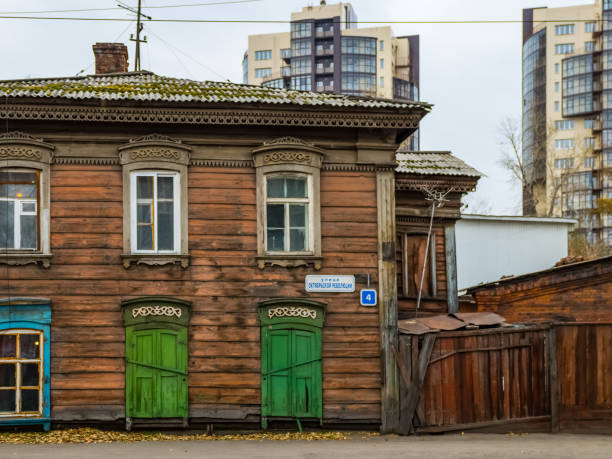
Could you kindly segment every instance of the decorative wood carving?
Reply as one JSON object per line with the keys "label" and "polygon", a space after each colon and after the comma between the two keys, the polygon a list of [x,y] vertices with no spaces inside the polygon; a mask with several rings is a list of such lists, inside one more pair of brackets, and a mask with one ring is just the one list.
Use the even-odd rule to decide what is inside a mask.
{"label": "decorative wood carving", "polygon": [[161,266],[171,264],[175,264],[179,265],[184,269],[188,267],[190,263],[190,255],[179,255],[175,254],[171,255],[145,255],[123,254],[121,256],[124,268],[128,269],[133,264],[142,264],[152,266]]}
{"label": "decorative wood carving", "polygon": [[298,145],[310,147],[314,147],[314,145],[306,142],[298,138],[289,136],[279,138],[264,142],[264,146],[277,145],[279,144],[284,145]]}
{"label": "decorative wood carving", "polygon": [[141,316],[141,317],[154,316],[166,316],[170,317],[175,316],[178,318],[180,318],[182,314],[181,308],[170,306],[157,305],[153,306],[144,306],[132,309],[132,317],[135,318]]}
{"label": "decorative wood carving", "polygon": [[154,133],[148,135],[130,140],[128,144],[123,145],[118,148],[121,164],[128,164],[136,162],[142,162],[155,161],[170,162],[185,165],[189,165],[191,148],[185,145],[179,140],[175,139],[159,134]]}
{"label": "decorative wood carving", "polygon": [[26,133],[18,131],[13,131],[0,135],[0,159],[5,160],[16,160],[31,161],[48,164],[52,163],[53,157],[52,151],[56,148],[53,145],[43,142],[41,138],[38,138]]}
{"label": "decorative wood carving", "polygon": [[281,152],[276,152],[264,154],[262,159],[264,164],[285,163],[290,163],[294,162],[301,163],[310,163],[312,159],[312,155],[300,152],[283,151]]}
{"label": "decorative wood carving", "polygon": [[270,308],[267,312],[267,314],[270,319],[276,317],[295,317],[310,318],[314,320],[317,318],[317,312],[316,310],[304,307],[286,306],[277,306],[279,307]]}
{"label": "decorative wood carving", "polygon": [[264,269],[266,265],[271,266],[277,266],[287,268],[306,266],[304,267],[313,266],[315,270],[320,270],[322,266],[322,257],[294,257],[288,256],[284,257],[280,256],[256,256],[257,264],[259,269]]}
{"label": "decorative wood carving", "polygon": [[361,114],[343,110],[328,112],[307,113],[297,110],[217,110],[144,108],[126,107],[90,107],[65,105],[61,106],[34,104],[0,104],[0,117],[6,119],[26,119],[45,120],[119,122],[124,123],[164,123],[211,125],[248,125],[330,127],[353,127],[407,129],[416,129],[422,116],[422,112],[412,113],[408,112],[392,113],[373,113]]}
{"label": "decorative wood carving", "polygon": [[11,266],[21,266],[31,264],[40,264],[44,268],[50,268],[52,255],[48,254],[20,253],[4,253],[0,255],[0,264],[3,264]]}

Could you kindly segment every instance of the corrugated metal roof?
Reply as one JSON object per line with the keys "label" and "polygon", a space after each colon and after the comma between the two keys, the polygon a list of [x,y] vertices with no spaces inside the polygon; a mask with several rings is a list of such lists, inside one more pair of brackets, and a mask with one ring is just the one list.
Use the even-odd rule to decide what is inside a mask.
{"label": "corrugated metal roof", "polygon": [[0,81],[0,97],[58,98],[82,100],[118,100],[173,102],[220,103],[250,103],[330,106],[335,107],[398,109],[419,109],[426,112],[431,110],[431,104],[419,102],[379,99],[324,93],[289,90],[227,82],[197,81],[160,76],[146,71],[115,74],[78,77],[29,79]]}
{"label": "corrugated metal roof", "polygon": [[403,173],[434,175],[446,175],[461,176],[480,177],[484,175],[470,166],[460,159],[454,156],[449,152],[438,152],[416,151],[408,152],[404,150],[400,149],[396,155],[396,159],[397,163],[396,172]]}
{"label": "corrugated metal roof", "polygon": [[467,327],[473,328],[486,327],[507,327],[512,325],[507,324],[502,316],[494,313],[486,312],[478,312],[474,313],[458,313],[441,315],[411,319],[398,320],[398,328],[400,332],[404,334],[417,335],[428,333],[443,331],[451,331],[464,329]]}

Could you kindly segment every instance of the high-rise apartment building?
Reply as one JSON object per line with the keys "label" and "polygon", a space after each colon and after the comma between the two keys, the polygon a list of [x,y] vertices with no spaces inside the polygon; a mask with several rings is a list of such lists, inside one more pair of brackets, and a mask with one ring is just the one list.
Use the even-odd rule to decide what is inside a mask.
{"label": "high-rise apartment building", "polygon": [[523,211],[525,215],[576,217],[589,242],[602,241],[612,246],[612,215],[605,212],[598,200],[612,198],[612,0],[596,0],[594,4],[557,8],[535,8],[523,10],[523,160],[525,175],[523,194]]}
{"label": "high-rise apartment building", "polygon": [[[248,39],[248,47],[243,60],[243,83],[291,89],[338,93],[374,97],[413,100],[419,100],[419,36],[394,37],[390,27],[356,28],[357,17],[350,3],[328,4],[323,0],[320,5],[304,7],[301,12],[291,14],[290,31],[282,33],[250,35]],[[418,150],[418,136],[412,135],[411,147]]]}

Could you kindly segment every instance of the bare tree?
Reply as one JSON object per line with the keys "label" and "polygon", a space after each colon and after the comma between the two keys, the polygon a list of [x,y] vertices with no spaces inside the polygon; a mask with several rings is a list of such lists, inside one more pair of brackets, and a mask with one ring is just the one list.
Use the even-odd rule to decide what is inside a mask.
{"label": "bare tree", "polygon": [[505,170],[509,172],[510,182],[518,182],[523,186],[525,182],[525,172],[522,154],[522,135],[520,121],[510,117],[505,117],[501,122],[499,128],[501,155],[497,162]]}

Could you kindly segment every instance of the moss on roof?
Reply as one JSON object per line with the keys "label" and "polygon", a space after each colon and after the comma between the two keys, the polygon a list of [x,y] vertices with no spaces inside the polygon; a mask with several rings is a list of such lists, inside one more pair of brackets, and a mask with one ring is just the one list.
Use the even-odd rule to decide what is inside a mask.
{"label": "moss on roof", "polygon": [[363,108],[409,109],[425,112],[430,111],[431,105],[419,102],[379,99],[313,92],[289,90],[226,82],[196,81],[160,76],[144,71],[119,74],[95,75],[81,77],[9,80],[0,81],[0,96],[15,97],[115,100],[135,100],[181,102],[228,103],[252,103],[316,105]]}

